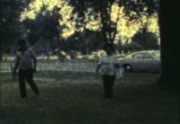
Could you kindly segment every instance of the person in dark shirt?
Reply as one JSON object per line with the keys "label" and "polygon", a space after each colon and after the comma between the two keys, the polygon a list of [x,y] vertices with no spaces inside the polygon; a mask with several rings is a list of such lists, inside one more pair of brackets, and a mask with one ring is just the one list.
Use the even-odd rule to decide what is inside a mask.
{"label": "person in dark shirt", "polygon": [[18,44],[19,48],[18,47],[18,52],[15,64],[14,71],[15,73],[17,69],[19,69],[18,74],[18,79],[19,83],[20,93],[21,98],[25,98],[27,97],[26,86],[25,82],[26,80],[28,84],[29,84],[31,88],[38,97],[39,93],[39,90],[33,78],[33,75],[35,71],[36,73],[36,68],[37,62],[35,53],[32,49],[28,47],[28,44],[26,40],[22,39],[23,40],[20,40]]}

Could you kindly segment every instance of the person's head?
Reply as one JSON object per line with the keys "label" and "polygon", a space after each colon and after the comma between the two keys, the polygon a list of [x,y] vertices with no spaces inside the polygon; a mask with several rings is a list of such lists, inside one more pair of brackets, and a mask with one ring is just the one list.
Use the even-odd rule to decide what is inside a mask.
{"label": "person's head", "polygon": [[28,42],[24,39],[20,39],[18,43],[18,51],[25,51],[28,47]]}
{"label": "person's head", "polygon": [[113,43],[106,43],[103,48],[106,52],[108,56],[109,55],[112,55],[113,54],[115,50],[114,45]]}

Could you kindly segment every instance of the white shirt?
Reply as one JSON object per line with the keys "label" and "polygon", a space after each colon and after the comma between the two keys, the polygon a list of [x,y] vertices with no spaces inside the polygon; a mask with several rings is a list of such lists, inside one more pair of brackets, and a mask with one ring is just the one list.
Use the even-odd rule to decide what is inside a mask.
{"label": "white shirt", "polygon": [[114,65],[116,61],[115,57],[112,55],[111,56],[105,55],[107,56],[103,56],[102,59],[101,57],[99,63],[97,63],[101,65],[100,69],[99,73],[100,71],[100,74],[104,75],[108,75],[112,76],[116,74],[116,69]]}

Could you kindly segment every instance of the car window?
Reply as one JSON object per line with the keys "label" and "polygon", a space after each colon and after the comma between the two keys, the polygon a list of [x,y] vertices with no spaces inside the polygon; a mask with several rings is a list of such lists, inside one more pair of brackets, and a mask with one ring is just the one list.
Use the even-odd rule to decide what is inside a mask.
{"label": "car window", "polygon": [[133,58],[136,59],[152,59],[152,56],[147,53],[138,53],[134,55]]}

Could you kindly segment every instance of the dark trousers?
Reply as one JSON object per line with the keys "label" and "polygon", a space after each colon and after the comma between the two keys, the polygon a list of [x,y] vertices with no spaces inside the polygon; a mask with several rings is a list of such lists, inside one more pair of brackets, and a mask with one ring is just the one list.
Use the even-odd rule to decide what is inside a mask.
{"label": "dark trousers", "polygon": [[102,76],[104,88],[104,97],[107,98],[113,98],[113,88],[115,80],[115,76],[103,75]]}
{"label": "dark trousers", "polygon": [[22,70],[20,69],[18,73],[18,79],[19,83],[20,93],[21,98],[23,98],[27,97],[26,86],[25,81],[27,81],[27,82],[30,86],[32,90],[33,90],[36,95],[39,95],[39,91],[38,88],[33,79],[33,72],[34,74],[33,70]]}

